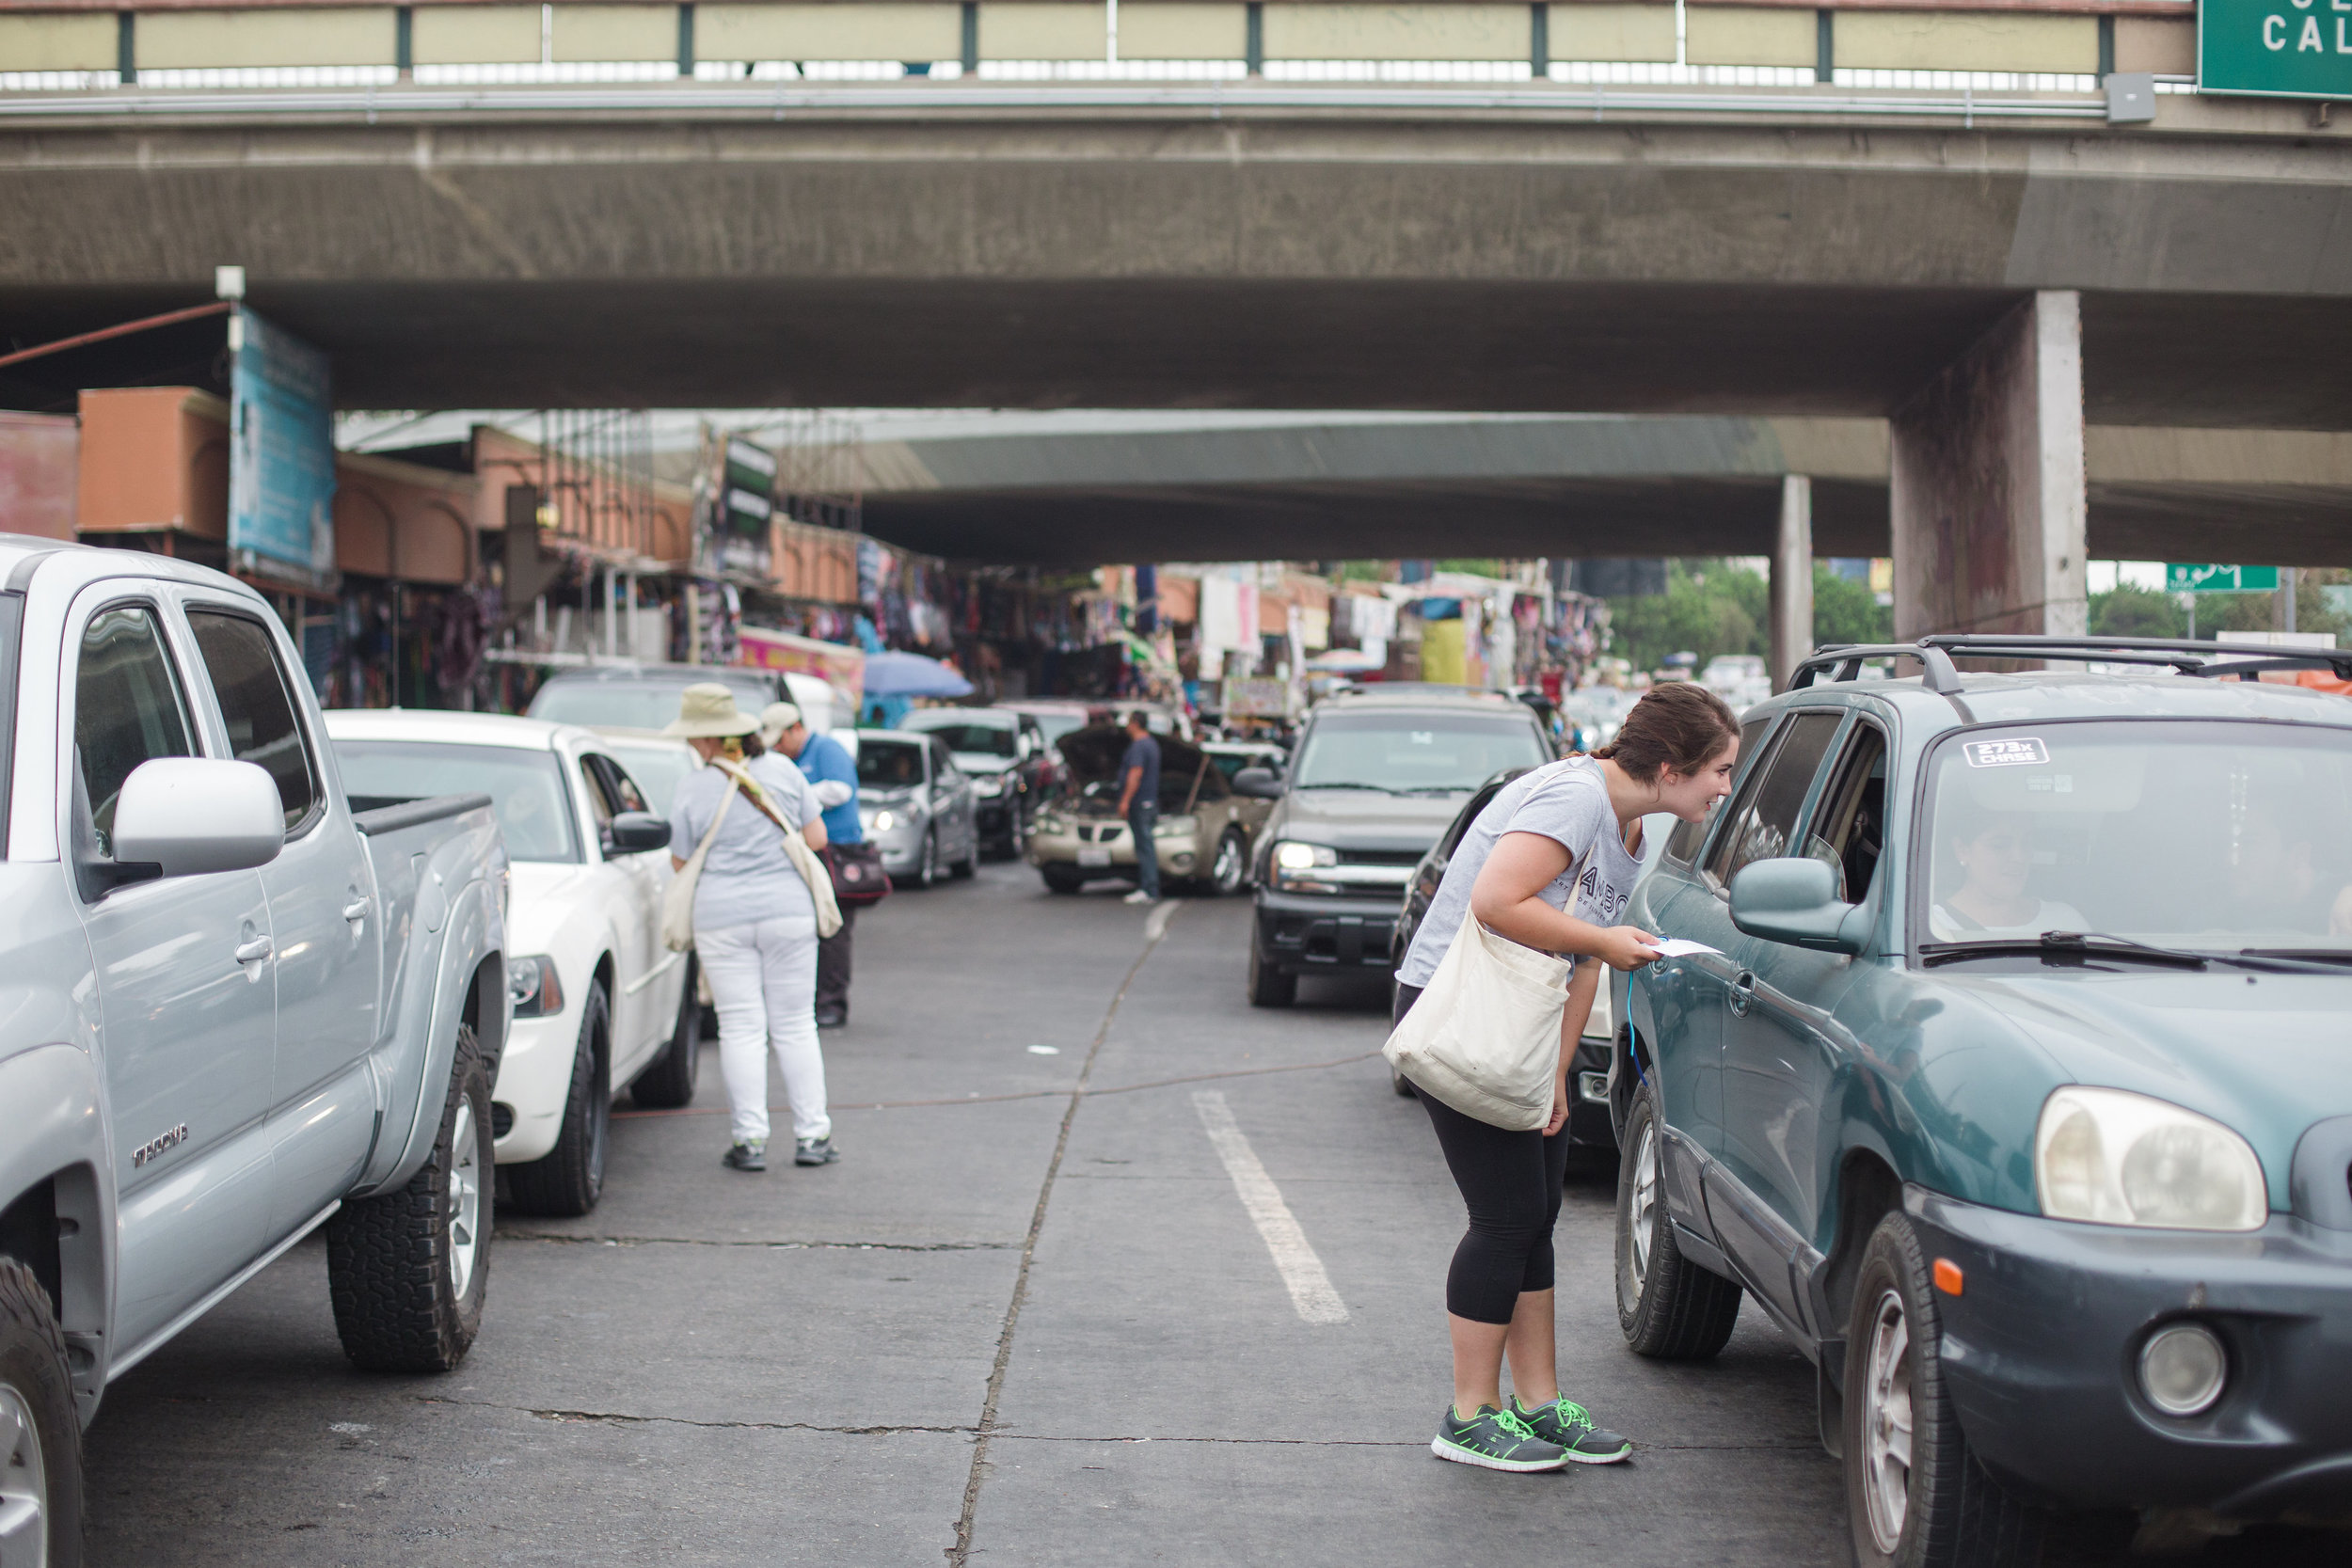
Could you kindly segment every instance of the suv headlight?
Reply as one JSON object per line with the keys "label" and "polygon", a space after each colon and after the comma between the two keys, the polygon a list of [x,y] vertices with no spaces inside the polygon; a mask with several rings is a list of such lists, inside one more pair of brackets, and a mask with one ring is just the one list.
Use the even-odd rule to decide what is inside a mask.
{"label": "suv headlight", "polygon": [[1281,841],[1273,847],[1273,862],[1278,871],[1301,872],[1320,866],[1330,866],[1337,863],[1337,852],[1332,847],[1294,841]]}
{"label": "suv headlight", "polygon": [[521,1019],[550,1016],[563,1011],[564,999],[554,960],[548,956],[532,956],[509,959],[507,972],[508,985],[514,1018]]}
{"label": "suv headlight", "polygon": [[2220,1231],[2259,1229],[2268,1215],[2267,1189],[2260,1161],[2243,1137],[2212,1119],[2154,1098],[2114,1089],[2070,1086],[2054,1091],[2042,1111],[2035,1140],[2035,1180],[2042,1211],[2051,1217],[2112,1225]]}

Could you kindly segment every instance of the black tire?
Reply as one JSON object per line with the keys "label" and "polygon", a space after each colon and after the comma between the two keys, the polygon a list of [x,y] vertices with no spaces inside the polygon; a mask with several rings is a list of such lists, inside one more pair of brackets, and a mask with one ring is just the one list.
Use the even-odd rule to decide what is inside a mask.
{"label": "black tire", "polygon": [[80,1426],[72,1390],[65,1343],[48,1296],[30,1269],[12,1258],[0,1257],[0,1513],[19,1513],[27,1505],[37,1512],[39,1536],[30,1541],[26,1560],[55,1568],[78,1568],[84,1560],[85,1502]]}
{"label": "black tire", "polygon": [[695,997],[696,959],[691,953],[684,959],[685,976],[678,1014],[670,1041],[659,1057],[632,1083],[630,1091],[635,1106],[646,1109],[674,1109],[691,1103],[696,1085],[703,1031],[703,1010]]}
{"label": "black tire", "polygon": [[461,1029],[433,1149],[422,1166],[400,1190],[346,1203],[326,1224],[330,1293],[342,1344],[352,1361],[366,1370],[414,1373],[450,1371],[463,1360],[480,1327],[489,1262],[493,1159],[488,1080],[470,1024]]}
{"label": "black tire", "polygon": [[612,1094],[610,1006],[602,984],[591,985],[584,1006],[558,1139],[552,1150],[538,1160],[506,1167],[511,1206],[519,1213],[551,1217],[577,1217],[592,1212],[600,1196],[608,1155]]}
{"label": "black tire", "polygon": [[[2030,1568],[2042,1558],[2047,1514],[2010,1497],[1970,1450],[1941,1371],[1940,1316],[1924,1251],[1909,1217],[1898,1210],[1882,1220],[1865,1248],[1856,1282],[1848,1338],[1842,1418],[1846,1489],[1856,1562],[1867,1568]],[[1910,1421],[1907,1465],[1896,1459],[1897,1445],[1872,1442],[1874,1425],[1891,1437],[1902,1418]]]}
{"label": "black tire", "polygon": [[1248,855],[1243,836],[1238,831],[1229,829],[1220,838],[1207,880],[1209,892],[1217,896],[1232,896],[1248,885]]}
{"label": "black tire", "polygon": [[1083,889],[1085,879],[1075,867],[1058,863],[1050,863],[1040,867],[1041,878],[1049,892],[1056,895],[1075,895]]}
{"label": "black tire", "polygon": [[1287,1007],[1295,1004],[1297,976],[1283,972],[1276,965],[1265,960],[1258,944],[1254,940],[1250,947],[1248,976],[1248,1000],[1254,1007]]}
{"label": "black tire", "polygon": [[1665,1203],[1662,1167],[1663,1139],[1652,1095],[1645,1090],[1634,1101],[1619,1162],[1615,1227],[1615,1282],[1619,1325],[1630,1349],[1643,1356],[1673,1360],[1704,1360],[1719,1354],[1734,1330],[1741,1300],[1741,1287],[1681,1257]]}

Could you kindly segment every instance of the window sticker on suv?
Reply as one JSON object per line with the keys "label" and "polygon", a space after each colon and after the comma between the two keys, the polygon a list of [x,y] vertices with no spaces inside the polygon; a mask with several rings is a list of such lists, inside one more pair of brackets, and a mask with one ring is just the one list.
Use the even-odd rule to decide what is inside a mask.
{"label": "window sticker on suv", "polygon": [[1965,743],[1963,750],[1968,765],[1973,768],[1990,768],[2048,765],[2050,758],[2042,740],[2038,737],[2015,737]]}

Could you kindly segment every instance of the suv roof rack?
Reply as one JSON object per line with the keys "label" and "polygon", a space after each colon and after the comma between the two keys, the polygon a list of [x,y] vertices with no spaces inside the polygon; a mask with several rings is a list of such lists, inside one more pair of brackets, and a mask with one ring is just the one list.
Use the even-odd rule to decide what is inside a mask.
{"label": "suv roof rack", "polygon": [[1871,658],[1908,657],[1921,661],[1925,689],[1944,694],[1959,690],[1961,678],[1952,657],[2059,658],[2166,667],[2181,674],[2213,678],[2249,675],[2271,670],[2328,669],[2340,678],[2352,679],[2352,650],[2275,648],[2206,640],[1994,633],[1938,633],[1920,638],[1915,643],[1821,644],[1793,672],[1791,689],[1808,687],[1820,673],[1836,682],[1857,679],[1863,663]]}

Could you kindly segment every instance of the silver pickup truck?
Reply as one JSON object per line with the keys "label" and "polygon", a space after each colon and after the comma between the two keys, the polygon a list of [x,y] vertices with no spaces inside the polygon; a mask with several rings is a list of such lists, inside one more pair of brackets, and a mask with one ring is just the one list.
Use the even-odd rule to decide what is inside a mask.
{"label": "silver pickup truck", "polygon": [[506,854],[486,796],[451,797],[353,814],[294,646],[263,598],[229,577],[163,557],[0,535],[0,1568],[79,1563],[83,1533],[80,1437],[106,1386],[311,1230],[326,1226],[332,1305],[345,1352],[363,1369],[433,1372],[456,1366],[478,1329],[486,1275],[492,1153],[488,1087],[511,1017],[503,962]]}

